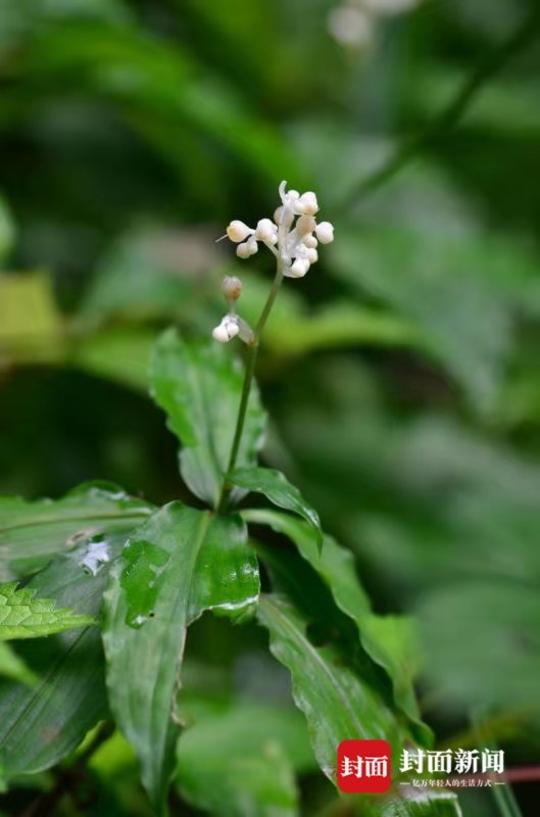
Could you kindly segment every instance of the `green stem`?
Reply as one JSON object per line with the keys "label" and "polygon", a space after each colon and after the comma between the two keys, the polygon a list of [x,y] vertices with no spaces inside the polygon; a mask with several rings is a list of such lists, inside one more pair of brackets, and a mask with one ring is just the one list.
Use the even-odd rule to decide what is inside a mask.
{"label": "green stem", "polygon": [[230,489],[229,478],[234,469],[238,455],[243,432],[255,369],[261,336],[280,288],[283,278],[283,263],[278,256],[275,276],[267,299],[257,323],[254,332],[254,337],[249,347],[240,402],[234,435],[227,467],[224,477],[217,507],[218,513],[223,511]]}

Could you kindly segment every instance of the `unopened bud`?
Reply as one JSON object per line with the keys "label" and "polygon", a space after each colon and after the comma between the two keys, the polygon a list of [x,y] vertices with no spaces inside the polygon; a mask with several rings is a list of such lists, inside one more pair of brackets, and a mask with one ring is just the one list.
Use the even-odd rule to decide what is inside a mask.
{"label": "unopened bud", "polygon": [[243,222],[239,220],[234,220],[227,226],[227,235],[231,241],[238,243],[244,241],[253,231]]}
{"label": "unopened bud", "polygon": [[236,251],[237,256],[242,259],[246,259],[250,257],[252,253],[251,254],[250,248],[247,242],[238,244]]}
{"label": "unopened bud", "polygon": [[298,218],[296,225],[297,234],[301,237],[311,233],[315,230],[316,226],[316,222],[312,215],[303,215]]}
{"label": "unopened bud", "polygon": [[299,278],[304,277],[309,269],[310,263],[307,259],[297,258],[292,265],[289,272],[290,277]]}
{"label": "unopened bud", "polygon": [[298,211],[308,215],[314,216],[319,211],[319,207],[317,197],[314,192],[309,191],[303,194],[299,199],[296,205]]}
{"label": "unopened bud", "polygon": [[331,243],[334,239],[334,229],[333,225],[329,222],[322,222],[316,226],[316,235],[319,241],[323,244],[327,244]]}
{"label": "unopened bud", "polygon": [[229,301],[235,301],[239,299],[242,291],[242,282],[237,276],[227,276],[223,279],[222,286],[222,291],[225,297]]}
{"label": "unopened bud", "polygon": [[275,244],[277,241],[277,231],[276,226],[269,218],[263,218],[257,223],[257,227],[255,233],[255,238],[269,244]]}
{"label": "unopened bud", "polygon": [[312,235],[307,235],[303,240],[304,243],[306,247],[311,248],[316,248],[318,245],[318,241],[316,237]]}

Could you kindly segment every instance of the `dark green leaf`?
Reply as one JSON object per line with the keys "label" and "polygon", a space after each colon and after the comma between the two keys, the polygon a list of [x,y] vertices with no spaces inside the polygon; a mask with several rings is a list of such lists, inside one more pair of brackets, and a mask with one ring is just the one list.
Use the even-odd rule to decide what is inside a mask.
{"label": "dark green leaf", "polygon": [[181,735],[178,745],[177,781],[183,796],[195,805],[221,817],[243,817],[247,813],[256,817],[292,816],[297,814],[297,797],[292,770],[303,771],[312,767],[313,760],[302,716],[293,710],[267,705],[239,701],[220,713],[203,717]]}
{"label": "dark green leaf", "polygon": [[[31,688],[17,683],[0,682],[0,762],[8,779],[22,774],[32,773],[49,768],[75,749],[90,728],[107,713],[103,655],[99,629],[94,626],[81,630],[68,632],[43,640],[21,643],[18,651],[38,680]],[[100,610],[103,591],[110,563],[105,562],[93,573],[82,566],[88,552],[88,544],[84,542],[65,555],[57,557],[29,583],[28,587],[41,596],[54,597],[59,605],[67,606],[81,614],[96,616]],[[125,539],[124,535],[113,533],[106,538],[110,560],[115,558]]]}
{"label": "dark green leaf", "polygon": [[115,485],[87,483],[75,489],[59,500],[46,499],[29,502],[17,497],[0,497],[0,576],[5,579],[18,577],[40,568],[55,554],[64,552],[72,548],[83,539],[88,540],[115,532],[127,534],[134,526],[150,514],[152,508],[147,503],[130,497]]}
{"label": "dark green leaf", "polygon": [[286,600],[277,596],[263,596],[259,606],[259,620],[269,630],[271,651],[277,659],[290,670],[293,682],[293,693],[296,704],[306,716],[316,757],[323,771],[330,779],[334,779],[335,773],[336,748],[340,741],[349,738],[377,738],[389,740],[395,750],[399,746],[398,730],[392,714],[381,699],[352,669],[342,662],[341,657],[330,644],[320,647],[314,645],[307,633],[307,620]]}
{"label": "dark green leaf", "polygon": [[107,611],[104,640],[108,663],[108,681],[112,709],[124,734],[136,750],[142,765],[142,779],[156,810],[162,813],[174,759],[174,745],[178,730],[174,714],[174,703],[188,625],[208,609],[233,617],[241,617],[249,612],[257,600],[259,588],[258,571],[255,555],[247,546],[245,528],[239,517],[219,517],[173,502],[155,513],[130,539],[115,570],[106,595]]}
{"label": "dark green leaf", "polygon": [[0,640],[8,640],[41,637],[71,629],[84,627],[96,623],[92,617],[78,614],[68,609],[57,608],[55,600],[36,597],[36,591],[32,589],[18,588],[16,582],[0,586]]}
{"label": "dark green leaf", "polygon": [[404,616],[380,616],[373,613],[369,599],[358,579],[355,567],[353,554],[329,536],[324,536],[321,550],[318,538],[312,527],[293,517],[275,511],[258,509],[243,511],[243,517],[249,522],[268,525],[277,532],[285,535],[295,543],[301,555],[317,572],[329,587],[337,607],[356,623],[362,645],[371,658],[386,670],[392,681],[396,703],[418,727],[423,741],[430,741],[430,730],[421,722],[413,686],[413,680],[418,661],[412,621]]}
{"label": "dark green leaf", "polygon": [[[242,371],[230,354],[217,343],[189,344],[183,341],[175,331],[169,330],[161,337],[156,346],[151,369],[152,397],[167,413],[169,427],[182,442],[183,448],[180,454],[181,473],[189,488],[200,498],[213,505],[217,503],[232,444],[243,379]],[[239,466],[256,465],[257,453],[262,445],[265,417],[255,386],[250,397],[246,421],[238,458]]]}
{"label": "dark green leaf", "polygon": [[308,504],[296,487],[289,483],[285,476],[277,470],[259,467],[250,468],[236,469],[230,477],[230,482],[236,486],[246,490],[263,494],[270,502],[279,507],[293,512],[304,518],[312,527],[315,533],[315,542],[321,544],[322,534],[319,517],[315,509]]}

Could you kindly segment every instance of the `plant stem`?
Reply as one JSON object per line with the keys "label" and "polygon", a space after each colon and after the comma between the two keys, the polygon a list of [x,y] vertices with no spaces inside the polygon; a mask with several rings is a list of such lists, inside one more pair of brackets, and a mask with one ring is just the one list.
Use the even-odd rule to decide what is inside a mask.
{"label": "plant stem", "polygon": [[217,513],[223,511],[231,487],[228,481],[230,476],[234,469],[238,455],[243,432],[255,369],[261,336],[280,288],[283,278],[283,263],[278,256],[276,264],[276,273],[269,294],[255,328],[253,340],[249,346],[240,402],[234,435],[227,467],[224,477],[217,506]]}

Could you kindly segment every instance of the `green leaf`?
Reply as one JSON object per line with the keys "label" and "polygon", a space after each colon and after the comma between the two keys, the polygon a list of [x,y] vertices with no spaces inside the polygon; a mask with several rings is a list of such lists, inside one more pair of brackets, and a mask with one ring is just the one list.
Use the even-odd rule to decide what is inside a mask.
{"label": "green leaf", "polygon": [[55,600],[35,598],[35,590],[29,589],[17,589],[16,582],[0,586],[0,640],[6,640],[41,637],[71,629],[81,627],[96,623],[92,617],[78,614],[68,609],[57,608]]}
{"label": "green leaf", "polygon": [[247,522],[268,525],[275,531],[286,536],[294,542],[303,558],[313,567],[329,588],[337,607],[356,623],[363,648],[374,661],[385,669],[392,681],[396,703],[418,728],[419,736],[423,742],[431,742],[431,733],[428,727],[421,721],[413,685],[418,653],[411,620],[404,616],[380,616],[372,613],[370,601],[357,576],[353,554],[330,537],[325,535],[320,549],[318,538],[311,527],[293,517],[272,510],[250,509],[241,513]]}
{"label": "green leaf", "polygon": [[304,723],[299,712],[281,707],[238,701],[224,712],[202,718],[181,735],[177,749],[178,762],[176,779],[182,795],[195,805],[221,817],[243,817],[247,813],[256,817],[292,817],[297,814],[297,796],[292,769],[299,771],[311,770],[313,761]]}
{"label": "green leaf", "polygon": [[37,679],[35,675],[13,649],[12,647],[4,642],[0,642],[0,677],[8,678],[14,681],[18,681],[29,686],[33,685]]}
{"label": "green leaf", "polygon": [[236,469],[230,477],[230,482],[235,485],[246,490],[263,494],[270,502],[279,507],[293,512],[304,518],[314,529],[316,543],[320,545],[322,538],[322,534],[319,517],[315,509],[307,503],[297,488],[290,483],[282,473],[276,470],[260,467]]}
{"label": "green leaf", "polygon": [[[232,445],[243,380],[242,369],[222,346],[216,343],[201,344],[187,343],[173,330],[169,330],[158,340],[151,368],[152,397],[167,413],[169,427],[182,442],[183,448],[180,454],[180,468],[182,476],[193,493],[210,504],[217,504]],[[244,431],[238,457],[239,467],[256,465],[257,454],[262,444],[266,417],[260,405],[257,389],[253,387],[250,397]],[[242,495],[233,492],[233,499]]]}
{"label": "green leaf", "polygon": [[123,733],[136,750],[142,766],[142,780],[158,813],[164,810],[167,789],[174,762],[174,745],[178,730],[174,717],[174,703],[188,626],[207,609],[235,618],[248,614],[257,600],[259,589],[258,569],[254,552],[247,547],[245,528],[239,517],[217,517],[175,502],[157,511],[129,540],[113,575],[106,595],[107,607],[104,641],[108,664],[108,682],[111,706]]}
{"label": "green leaf", "polygon": [[335,775],[336,748],[340,741],[352,737],[364,739],[377,738],[389,740],[395,750],[399,746],[397,726],[392,714],[378,695],[342,660],[342,656],[332,645],[316,646],[308,635],[306,618],[285,599],[277,596],[263,596],[259,605],[259,620],[270,632],[270,648],[275,657],[290,670],[293,683],[293,695],[296,703],[306,716],[316,757],[325,775],[333,780]]}
{"label": "green leaf", "polygon": [[[49,768],[75,749],[98,720],[106,716],[107,710],[103,653],[99,628],[95,626],[31,642],[22,642],[18,647],[19,654],[39,680],[30,688],[19,683],[0,682],[0,762],[8,779],[24,774],[34,773]],[[125,535],[112,533],[106,540],[111,562],[105,562],[95,574],[85,569],[83,563],[88,551],[88,543],[82,542],[70,552],[55,559],[29,583],[28,587],[41,596],[55,598],[58,603],[85,615],[95,617],[99,612],[109,567],[125,541]]]}
{"label": "green leaf", "polygon": [[72,549],[80,541],[109,535],[115,532],[127,534],[135,525],[146,518],[151,512],[151,506],[140,500],[132,498],[115,485],[104,483],[87,483],[78,487],[59,500],[43,499],[29,502],[17,497],[0,497],[0,577],[4,579],[17,578],[39,569],[56,554]]}

